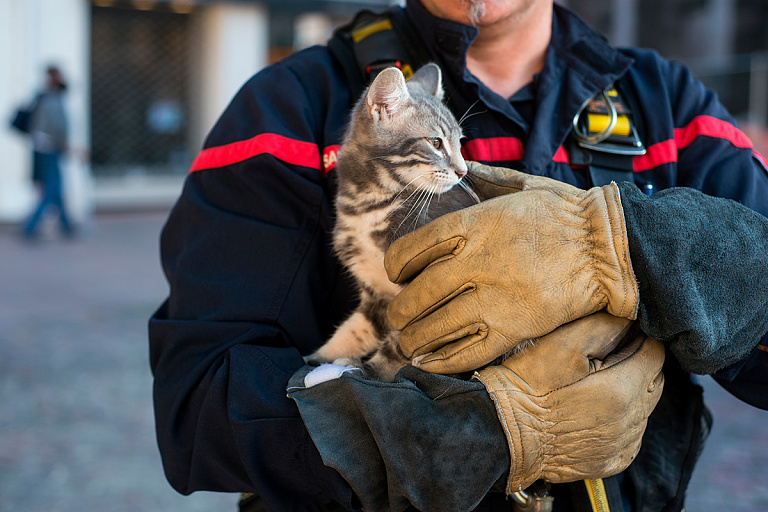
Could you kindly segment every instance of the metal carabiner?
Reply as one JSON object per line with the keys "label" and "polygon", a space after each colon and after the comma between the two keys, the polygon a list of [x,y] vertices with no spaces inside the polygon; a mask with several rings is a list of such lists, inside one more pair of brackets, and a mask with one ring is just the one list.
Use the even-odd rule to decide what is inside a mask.
{"label": "metal carabiner", "polygon": [[549,494],[549,483],[540,480],[536,482],[541,484],[536,489],[531,492],[521,490],[510,495],[513,503],[512,506],[514,512],[552,512],[553,508],[554,497]]}
{"label": "metal carabiner", "polygon": [[579,125],[580,118],[583,112],[591,102],[593,98],[587,99],[579,109],[573,119],[572,124],[573,132],[575,137],[579,142],[587,144],[598,144],[608,138],[617,124],[618,116],[616,109],[613,103],[610,99],[605,90],[601,90],[600,94],[604,100],[609,110],[610,117],[608,125],[601,133],[590,134],[588,128],[586,131],[582,131]]}

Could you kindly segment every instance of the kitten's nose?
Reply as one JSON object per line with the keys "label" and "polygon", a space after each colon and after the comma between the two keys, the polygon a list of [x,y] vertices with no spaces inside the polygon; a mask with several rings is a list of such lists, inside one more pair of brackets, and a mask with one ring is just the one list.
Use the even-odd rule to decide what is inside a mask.
{"label": "kitten's nose", "polygon": [[458,166],[454,167],[454,171],[457,176],[461,179],[462,178],[466,175],[468,170],[465,163],[465,165],[464,165],[460,167]]}

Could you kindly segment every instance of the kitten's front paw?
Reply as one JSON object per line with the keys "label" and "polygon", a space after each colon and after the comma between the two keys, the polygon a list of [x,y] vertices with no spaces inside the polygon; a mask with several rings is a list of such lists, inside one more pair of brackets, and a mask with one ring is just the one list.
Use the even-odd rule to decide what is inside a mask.
{"label": "kitten's front paw", "polygon": [[310,364],[317,365],[325,363],[331,363],[339,357],[334,351],[330,349],[327,343],[318,349],[314,352],[304,357],[305,363]]}
{"label": "kitten's front paw", "polygon": [[362,367],[362,363],[360,359],[346,358],[338,358],[333,361],[333,364],[342,366],[360,368]]}
{"label": "kitten's front paw", "polygon": [[305,363],[312,365],[318,365],[326,363],[331,363],[337,358],[329,354],[327,350],[324,350],[325,347],[321,347],[321,348],[310,354],[303,357]]}

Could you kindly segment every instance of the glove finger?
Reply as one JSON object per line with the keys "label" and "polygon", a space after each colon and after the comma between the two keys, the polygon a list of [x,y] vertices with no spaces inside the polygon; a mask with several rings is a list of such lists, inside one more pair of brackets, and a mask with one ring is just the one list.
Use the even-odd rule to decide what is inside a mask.
{"label": "glove finger", "polygon": [[[502,364],[517,374],[525,376],[526,380],[536,389],[563,387],[587,376],[595,367],[595,359],[602,364],[601,360],[617,347],[624,337],[632,324],[629,320],[618,318],[603,312],[599,312],[568,323],[535,340],[523,350],[510,356]],[[551,368],[557,368],[556,375],[551,372]],[[542,360],[548,363],[542,365]]]}
{"label": "glove finger", "polygon": [[426,371],[442,374],[451,374],[477,370],[485,366],[506,352],[512,350],[509,340],[496,332],[490,331],[485,324],[475,324],[467,327],[468,335],[446,344],[440,349],[414,361],[414,365]]}
{"label": "glove finger", "polygon": [[482,164],[478,162],[469,161],[467,162],[468,171],[467,182],[478,195],[485,199],[522,191],[525,185],[525,174],[519,172],[508,168],[490,166]]}
{"label": "glove finger", "polygon": [[437,261],[453,257],[461,251],[466,243],[462,223],[459,216],[462,212],[454,212],[433,221],[413,232],[403,236],[391,244],[385,255],[384,263],[388,277],[393,283],[403,283],[409,281],[431,264]]}
{"label": "glove finger", "polygon": [[[399,339],[401,349],[406,356],[410,358],[421,356],[439,350],[443,345],[473,334],[469,326],[476,325],[485,328],[485,323],[479,313],[482,309],[478,303],[473,285],[468,285],[457,290],[445,300],[438,303],[438,307],[434,307],[408,324],[402,327]],[[390,322],[396,327],[400,328],[392,319],[392,308],[397,305],[396,301],[404,301],[404,305],[410,305],[411,301],[409,296],[403,296],[409,287],[405,288],[389,305]],[[482,329],[478,326],[474,333],[482,333]]]}
{"label": "glove finger", "polygon": [[491,327],[483,316],[485,309],[477,294],[470,290],[447,302],[439,309],[407,326],[400,334],[399,342],[402,350],[409,357],[421,357],[417,365],[428,371],[438,373],[455,373],[472,370],[482,367],[514,348],[519,342],[529,338],[523,337],[514,339],[501,335],[499,331]]}
{"label": "glove finger", "polygon": [[456,297],[474,290],[476,286],[466,280],[464,269],[461,264],[454,265],[452,260],[438,263],[427,268],[419,274],[397,294],[388,306],[387,312],[390,323],[397,329],[402,329],[437,310]]}
{"label": "glove finger", "polygon": [[471,161],[466,163],[473,188],[482,196],[487,199],[491,197],[537,188],[551,188],[560,189],[571,192],[578,192],[580,189],[566,183],[541,176],[531,175],[507,168],[490,166]]}
{"label": "glove finger", "polygon": [[662,372],[665,356],[664,347],[662,343],[644,335],[639,329],[630,334],[628,343],[609,355],[602,361],[595,361],[595,373],[600,374],[610,382],[617,392],[623,391],[628,396],[634,395],[633,401],[636,405],[634,411],[637,421],[647,418],[660,398],[664,382],[664,377]]}

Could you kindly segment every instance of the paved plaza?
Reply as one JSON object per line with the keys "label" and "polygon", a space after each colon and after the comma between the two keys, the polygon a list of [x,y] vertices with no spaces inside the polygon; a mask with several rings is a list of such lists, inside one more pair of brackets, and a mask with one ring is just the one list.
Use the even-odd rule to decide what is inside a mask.
{"label": "paved plaza", "polygon": [[[98,215],[86,225],[80,237],[69,242],[50,234],[34,244],[21,241],[11,226],[0,226],[0,512],[155,512],[236,511],[236,495],[197,492],[188,498],[176,494],[165,481],[156,447],[151,406],[151,378],[148,362],[146,320],[167,294],[158,256],[158,236],[166,214],[162,212]],[[706,398],[715,415],[714,429],[689,494],[687,512],[768,512],[767,462],[768,446],[765,435],[768,413],[743,405],[708,380],[704,379]]]}

